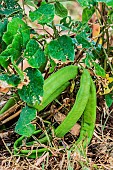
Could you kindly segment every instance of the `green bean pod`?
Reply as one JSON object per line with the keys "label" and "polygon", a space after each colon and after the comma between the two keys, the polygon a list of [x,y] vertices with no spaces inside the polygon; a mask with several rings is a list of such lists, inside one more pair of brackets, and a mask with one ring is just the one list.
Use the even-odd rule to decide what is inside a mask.
{"label": "green bean pod", "polygon": [[60,95],[63,90],[61,90],[62,88],[65,89],[66,83],[70,80],[75,78],[78,72],[78,67],[73,65],[69,65],[71,66],[67,66],[62,68],[56,72],[54,73],[48,78],[44,81],[44,92],[43,99],[41,104],[36,103],[36,104],[32,106],[30,106],[35,108],[39,111],[43,110],[44,106],[45,107],[51,102],[58,96]]}
{"label": "green bean pod", "polygon": [[42,110],[48,105],[62,93],[70,84],[70,82],[67,82],[65,83],[60,87],[58,87],[60,88],[56,90],[48,97],[50,98],[45,98],[46,93],[43,97],[43,100],[41,104],[39,105],[32,106],[38,110],[38,112]]}
{"label": "green bean pod", "polygon": [[83,113],[85,109],[86,105],[88,101],[90,90],[91,78],[89,73],[85,68],[84,70],[80,80],[80,87],[76,97],[75,103],[71,110],[66,117],[62,123],[56,128],[55,133],[57,137],[63,137],[75,124],[81,116]]}
{"label": "green bean pod", "polygon": [[94,83],[92,79],[91,80],[90,93],[89,97],[85,110],[83,114],[83,118],[80,132],[80,135],[76,143],[77,144],[81,142],[83,147],[85,148],[90,142],[92,138],[95,126],[96,116],[96,88]]}

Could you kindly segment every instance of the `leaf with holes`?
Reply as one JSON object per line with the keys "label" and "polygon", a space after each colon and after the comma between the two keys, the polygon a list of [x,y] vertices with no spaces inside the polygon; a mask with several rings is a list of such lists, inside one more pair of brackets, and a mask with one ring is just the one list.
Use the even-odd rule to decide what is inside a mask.
{"label": "leaf with holes", "polygon": [[57,39],[52,41],[48,44],[46,48],[45,53],[51,57],[62,61],[65,62],[67,58],[68,59],[71,61],[74,61],[74,56],[75,58],[74,51],[74,46],[71,38],[65,35],[62,36]]}
{"label": "leaf with holes", "polygon": [[25,58],[27,59],[29,64],[33,67],[36,68],[40,68],[46,61],[46,59],[43,51],[39,46],[39,45],[36,40],[32,39],[27,43],[26,49],[24,53]]}
{"label": "leaf with holes", "polygon": [[41,102],[41,98],[43,95],[43,87],[44,81],[43,77],[41,73],[38,69],[30,68],[28,68],[24,71],[27,73],[27,77],[28,76],[30,81],[28,85],[27,86],[25,85],[22,87],[23,88],[18,90],[18,95],[19,93],[20,98],[28,104],[31,105],[35,105],[36,102],[40,103]]}
{"label": "leaf with holes", "polygon": [[29,137],[35,132],[36,128],[36,126],[30,122],[36,118],[36,109],[28,107],[27,105],[25,108],[23,108],[20,114],[20,116],[18,120],[15,128],[15,132],[19,134],[20,135],[26,136]]}
{"label": "leaf with holes", "polygon": [[10,16],[15,14],[15,17],[17,15],[18,16],[22,16],[22,9],[16,0],[4,0],[4,3],[1,2],[0,15],[5,15],[6,17],[6,18]]}

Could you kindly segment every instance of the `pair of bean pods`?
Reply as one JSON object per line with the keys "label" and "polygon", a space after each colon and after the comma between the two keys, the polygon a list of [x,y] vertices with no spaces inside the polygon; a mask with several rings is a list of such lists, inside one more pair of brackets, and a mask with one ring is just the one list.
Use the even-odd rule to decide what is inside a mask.
{"label": "pair of bean pods", "polygon": [[[95,125],[96,115],[96,88],[94,83],[87,69],[83,69],[83,72],[80,81],[80,87],[76,96],[75,102],[72,108],[62,123],[55,129],[55,133],[56,137],[61,138],[72,128],[82,115],[82,121],[81,126],[80,135],[78,139],[75,144],[76,145],[80,144],[81,143],[83,147],[87,147],[90,142],[92,138]],[[58,96],[62,93],[61,92],[65,90],[68,85],[69,87],[69,80],[73,79],[77,76],[78,72],[78,67],[76,66],[71,65],[63,68],[59,70],[53,74],[47,79],[45,80],[44,85],[44,93],[43,100],[41,104],[42,105],[36,104],[30,107],[33,107],[40,111],[42,110]],[[44,152],[48,150],[49,149],[43,148],[37,150],[33,150],[29,156],[34,158],[37,154],[39,155]],[[22,136],[15,142],[14,147],[15,153],[18,153],[19,149],[19,147],[22,143],[22,141],[25,137]],[[25,155],[29,153],[31,152],[29,150],[21,150],[20,153]],[[46,136],[42,139],[39,139],[40,142],[44,143],[48,140]],[[40,131],[39,129],[37,133]]]}

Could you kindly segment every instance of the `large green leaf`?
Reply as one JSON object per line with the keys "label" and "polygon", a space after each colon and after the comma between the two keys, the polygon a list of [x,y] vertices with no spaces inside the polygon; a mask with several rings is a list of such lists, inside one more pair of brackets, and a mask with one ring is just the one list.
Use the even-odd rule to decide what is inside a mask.
{"label": "large green leaf", "polygon": [[74,61],[75,54],[74,53],[74,46],[71,38],[65,35],[62,36],[57,39],[52,41],[47,45],[46,52],[50,57],[54,58],[59,60],[66,61],[66,59],[68,59],[72,61]]}
{"label": "large green leaf", "polygon": [[94,7],[87,7],[83,9],[82,18],[82,22],[83,24],[87,23],[90,18],[91,18],[95,11]]}
{"label": "large green leaf", "polygon": [[41,73],[38,69],[28,68],[24,71],[27,73],[27,77],[28,76],[30,81],[28,85],[26,87],[24,84],[23,88],[18,90],[18,95],[19,93],[20,98],[28,104],[30,105],[34,105],[37,101],[39,103],[41,102],[41,98],[43,95],[43,87],[44,81],[43,77]]}
{"label": "large green leaf", "polygon": [[13,18],[12,21],[9,22],[7,27],[7,31],[8,32],[4,33],[3,37],[3,41],[8,45],[11,44],[14,38],[15,34],[20,33],[22,38],[22,45],[25,46],[28,41],[30,37],[30,32],[29,28],[24,21],[19,18]]}
{"label": "large green leaf", "polygon": [[26,46],[26,44],[28,41],[30,37],[30,31],[28,26],[19,18],[16,18],[12,19],[12,21],[8,23],[7,28],[7,32],[5,32],[2,38],[5,43],[7,44],[7,48],[0,54],[0,64],[5,68],[7,68],[10,62],[11,58],[13,58],[13,60],[17,60],[20,56],[21,54],[22,48]]}
{"label": "large green leaf", "polygon": [[39,46],[39,45],[36,40],[32,39],[27,43],[26,49],[24,53],[25,58],[27,58],[28,62],[32,67],[36,68],[40,68],[46,61],[46,59],[43,51]]}
{"label": "large green leaf", "polygon": [[67,16],[68,15],[68,11],[67,10],[60,2],[56,2],[55,5],[55,11],[56,15],[57,15],[63,18]]}
{"label": "large green leaf", "polygon": [[20,114],[20,116],[18,120],[15,128],[15,132],[19,134],[20,135],[26,136],[29,137],[35,132],[36,128],[37,127],[33,124],[31,124],[31,121],[35,119],[36,117],[36,109],[28,107],[27,105],[25,108],[23,108]]}
{"label": "large green leaf", "polygon": [[33,21],[37,20],[38,22],[38,23],[42,24],[46,24],[52,22],[54,18],[55,12],[55,10],[54,5],[50,4],[44,4],[42,5],[36,10],[32,12],[30,12],[30,15],[29,15],[32,21]]}

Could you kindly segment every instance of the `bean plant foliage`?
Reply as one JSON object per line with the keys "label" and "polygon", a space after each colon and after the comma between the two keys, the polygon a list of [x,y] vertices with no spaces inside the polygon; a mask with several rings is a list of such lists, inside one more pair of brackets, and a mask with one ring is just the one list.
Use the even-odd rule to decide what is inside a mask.
{"label": "bean plant foliage", "polygon": [[[15,128],[15,132],[21,135],[29,137],[36,131],[36,125],[31,123],[36,117],[37,110],[32,107],[37,104],[40,106],[43,100],[44,90],[44,74],[46,69],[49,69],[49,74],[53,74],[53,73],[58,65],[58,61],[66,64],[68,63],[89,69],[96,83],[99,84],[98,80],[99,81],[104,82],[98,90],[100,95],[104,95],[108,108],[112,105],[113,101],[113,51],[112,53],[113,48],[110,42],[110,37],[113,31],[113,0],[77,0],[79,4],[83,9],[82,14],[81,20],[74,20],[69,14],[68,10],[65,6],[64,2],[59,0],[53,1],[52,0],[44,1],[39,2],[34,0],[25,0],[22,5],[19,5],[18,0],[1,0],[0,3],[0,81],[7,83],[12,91],[18,95],[21,100],[25,103],[25,105],[20,114],[20,117],[17,123]],[[92,27],[91,18],[95,15],[97,15],[97,21],[100,25],[100,32],[94,39],[92,36]],[[20,67],[25,59],[27,60],[29,67],[24,70]],[[29,10],[29,15],[25,16],[24,6],[27,6]],[[45,33],[37,33],[38,26],[39,28],[40,26]],[[60,18],[58,23],[56,24],[54,20],[57,15]],[[52,33],[49,33],[46,28],[52,29]],[[99,3],[103,4],[102,5],[102,10],[99,9]],[[31,27],[34,23],[37,28]],[[51,84],[49,84],[49,85],[51,89]]]}

